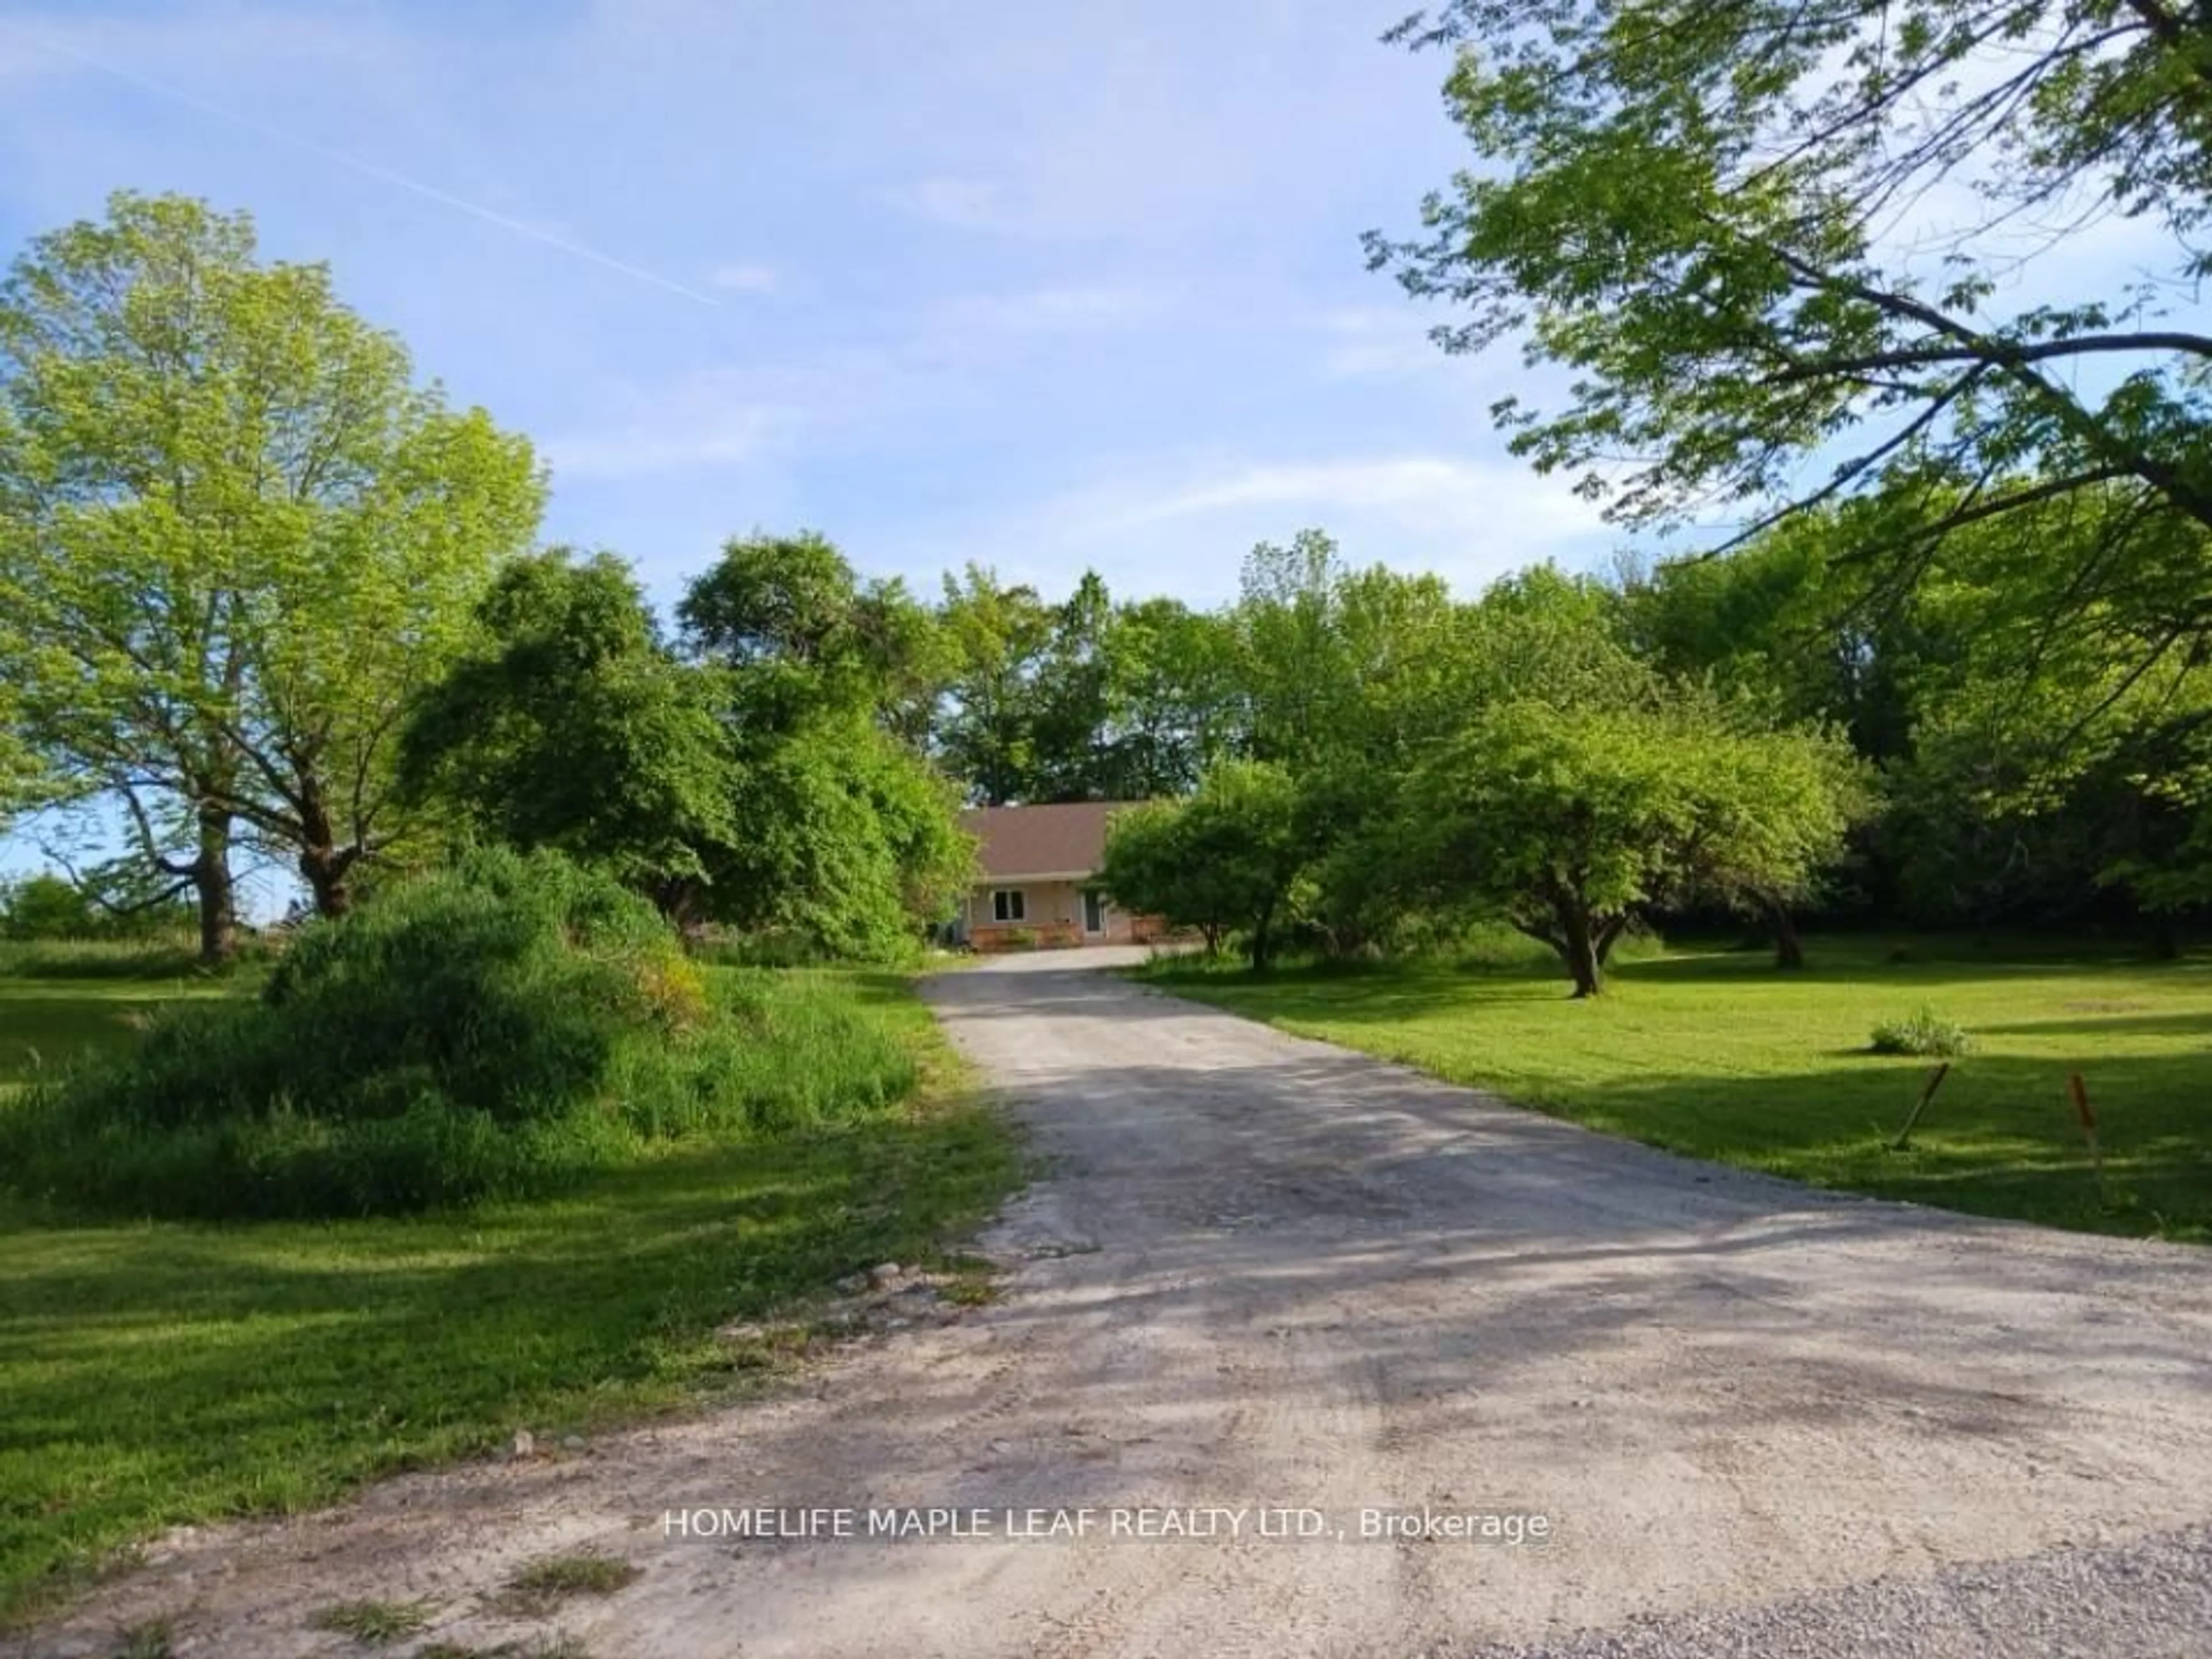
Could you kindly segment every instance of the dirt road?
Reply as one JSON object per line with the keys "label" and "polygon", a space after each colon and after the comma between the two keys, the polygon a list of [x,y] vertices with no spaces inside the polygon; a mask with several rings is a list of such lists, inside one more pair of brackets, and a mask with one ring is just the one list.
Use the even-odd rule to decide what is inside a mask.
{"label": "dirt road", "polygon": [[[121,1621],[181,1607],[179,1655],[292,1656],[343,1650],[303,1623],[337,1595],[436,1597],[441,1638],[485,1645],[522,1631],[478,1599],[519,1562],[555,1549],[605,1548],[644,1569],[629,1589],[557,1617],[599,1659],[748,1656],[1368,1656],[1541,1650],[1606,1653],[2195,1654],[2212,1621],[2212,1551],[2190,1526],[2212,1516],[2212,1255],[2041,1232],[1815,1194],[1609,1140],[1041,956],[942,976],[930,993],[951,1030],[1030,1122],[1049,1172],[987,1241],[1012,1267],[998,1304],[871,1339],[772,1403],[605,1442],[564,1460],[396,1482],[328,1518],[192,1540],[33,1650],[87,1655]],[[905,1539],[669,1537],[666,1514],[765,1507],[841,1511],[946,1510]],[[1522,1536],[1363,1540],[1363,1522],[1428,1510],[1431,1522]]]}

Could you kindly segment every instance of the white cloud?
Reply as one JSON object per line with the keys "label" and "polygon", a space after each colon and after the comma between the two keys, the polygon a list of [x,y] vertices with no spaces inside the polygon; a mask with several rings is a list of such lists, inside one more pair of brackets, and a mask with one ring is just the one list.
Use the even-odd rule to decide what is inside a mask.
{"label": "white cloud", "polygon": [[716,268],[710,276],[710,284],[715,289],[749,294],[769,294],[776,290],[779,279],[774,269],[763,264],[741,262],[724,264]]}
{"label": "white cloud", "polygon": [[744,469],[763,480],[799,453],[802,441],[817,453],[827,453],[892,404],[902,382],[896,368],[880,353],[857,348],[834,351],[801,362],[714,366],[683,372],[657,381],[615,380],[597,396],[605,417],[561,431],[541,446],[560,481],[561,477],[633,478]]}
{"label": "white cloud", "polygon": [[556,478],[632,478],[746,466],[762,461],[779,439],[800,422],[801,412],[788,404],[762,398],[752,377],[732,371],[709,370],[685,375],[669,386],[650,389],[631,388],[615,397],[616,416],[605,424],[553,436],[541,445]]}

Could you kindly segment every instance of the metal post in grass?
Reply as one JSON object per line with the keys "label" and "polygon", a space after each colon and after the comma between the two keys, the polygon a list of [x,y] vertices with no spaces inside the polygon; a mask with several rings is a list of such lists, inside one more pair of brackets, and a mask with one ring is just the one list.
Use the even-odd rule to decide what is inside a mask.
{"label": "metal post in grass", "polygon": [[1951,1069],[1949,1061],[1944,1061],[1933,1069],[1918,1098],[1891,1148],[1894,1152],[1902,1152],[1907,1149],[1911,1134],[1934,1095]]}
{"label": "metal post in grass", "polygon": [[2079,1072],[2069,1073],[2069,1086],[2077,1117],[2081,1124],[2091,1158],[2100,1206],[2107,1203],[2096,1115],[2087,1097],[2084,1079]]}

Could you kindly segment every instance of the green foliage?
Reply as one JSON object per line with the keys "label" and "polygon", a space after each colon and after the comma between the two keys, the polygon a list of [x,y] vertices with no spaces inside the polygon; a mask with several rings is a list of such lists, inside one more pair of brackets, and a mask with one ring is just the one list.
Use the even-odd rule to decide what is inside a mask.
{"label": "green foliage", "polygon": [[115,195],[106,216],[35,240],[0,293],[0,694],[41,765],[40,804],[115,806],[142,871],[195,884],[209,955],[227,951],[235,916],[229,871],[234,841],[243,836],[291,861],[325,911],[343,908],[355,870],[410,830],[392,801],[393,747],[408,700],[459,648],[471,604],[498,562],[532,536],[544,490],[529,446],[416,382],[404,347],[343,307],[323,266],[259,262],[251,222],[185,198]]}
{"label": "green foliage", "polygon": [[934,647],[933,624],[896,583],[860,586],[832,545],[811,536],[730,543],[720,562],[690,585],[680,606],[685,655],[668,650],[633,575],[611,555],[579,563],[558,550],[510,565],[482,606],[483,643],[419,706],[406,741],[407,779],[418,799],[443,801],[449,816],[494,840],[561,850],[647,894],[673,920],[758,934],[779,959],[897,960],[950,906],[972,867],[971,847],[956,828],[954,792],[897,731]]}
{"label": "green foliage", "polygon": [[939,717],[938,742],[948,769],[987,805],[1009,804],[1036,797],[1033,676],[1051,635],[1050,612],[1031,587],[1002,586],[994,573],[970,564],[959,578],[946,574],[939,615],[951,651],[951,669],[946,708]]}
{"label": "green foliage", "polygon": [[52,873],[40,873],[0,886],[0,936],[13,940],[78,939],[90,937],[97,925],[94,908],[88,896],[76,884]]}
{"label": "green foliage", "polygon": [[1874,1027],[1869,1048],[1876,1054],[1948,1058],[1965,1054],[1973,1047],[1969,1033],[1957,1023],[1924,1005],[1905,1018],[1885,1020]]}
{"label": "green foliage", "polygon": [[[1875,905],[1924,917],[1989,921],[2151,909],[2179,921],[2212,900],[2212,837],[2198,834],[2212,763],[2203,667],[2212,598],[2212,338],[2165,319],[2205,266],[2198,245],[2212,170],[2204,73],[2212,18],[2201,9],[2095,0],[1937,0],[1807,9],[1775,0],[1712,7],[1663,0],[1449,0],[1401,29],[1400,39],[1454,48],[1445,94],[1478,159],[1425,204],[1418,237],[1369,245],[1411,292],[1457,309],[1442,337],[1454,350],[1524,341],[1563,394],[1498,406],[1516,450],[1637,522],[1685,521],[1736,501],[1753,520],[1740,557],[1672,564],[1630,597],[1641,644],[1669,672],[1711,672],[1784,720],[1827,720],[1893,772],[1898,808],[1869,839]],[[2116,207],[2142,238],[2133,281],[2075,291],[2012,280],[2021,260],[2091,233],[2097,216],[2045,210],[2066,201]]]}
{"label": "green foliage", "polygon": [[635,895],[555,855],[487,851],[384,895],[355,915],[305,928],[253,1004],[182,1005],[156,1016],[133,1051],[38,1089],[0,1121],[10,1182],[21,1193],[111,1212],[163,1215],[296,1216],[395,1213],[544,1191],[674,1137],[775,1133],[887,1108],[914,1085],[911,1062],[848,1020],[743,981],[724,981],[712,1000],[663,922]]}
{"label": "green foliage", "polygon": [[903,744],[864,717],[849,713],[817,717],[791,736],[764,744],[732,781],[732,836],[711,854],[705,914],[738,929],[793,941],[820,959],[886,961],[910,953],[925,924],[948,915],[973,866],[973,842],[957,829],[953,787]]}
{"label": "green foliage", "polygon": [[[1709,7],[1668,0],[1569,0],[1534,9],[1516,0],[1449,0],[1398,33],[1455,47],[1445,95],[1478,160],[1425,203],[1419,240],[1369,246],[1410,289],[1465,308],[1447,339],[1467,350],[1511,337],[1566,370],[1565,407],[1536,412],[1510,398],[1498,411],[1518,450],[1544,468],[1571,470],[1631,518],[1681,516],[1716,500],[1759,498],[1799,489],[1806,454],[1850,443],[1817,495],[1961,483],[1965,491],[1918,538],[2076,490],[2124,479],[2148,549],[2175,522],[2212,523],[2204,473],[2206,337],[2155,326],[2161,282],[2192,280],[2212,164],[2201,70],[2212,23],[2189,9],[2087,0],[1929,0],[1806,9],[1785,0]],[[2018,220],[2044,204],[2091,199],[2112,203],[2156,242],[2134,288],[2057,295],[2006,282],[2021,252]],[[2087,232],[2092,219],[2044,221],[2048,245]],[[1918,222],[1914,209],[1939,195],[1966,208]]]}
{"label": "green foliage", "polygon": [[1865,799],[1853,761],[1838,739],[1814,730],[1769,732],[1746,726],[1723,703],[1680,692],[1653,707],[1575,711],[1527,702],[1502,704],[1427,763],[1409,789],[1400,846],[1419,886],[1449,901],[1490,906],[1559,951],[1579,997],[1598,994],[1611,948],[1642,910],[1704,897],[1733,904],[1770,903],[1804,890],[1841,849],[1844,831]]}
{"label": "green foliage", "polygon": [[690,584],[679,606],[687,650],[712,672],[728,753],[729,829],[704,854],[708,883],[699,909],[715,921],[798,946],[821,958],[884,961],[910,953],[926,925],[945,917],[972,871],[972,846],[955,824],[955,792],[902,733],[914,699],[939,662],[942,641],[934,623],[897,582],[860,585],[831,543],[813,534],[730,542],[720,563]]}
{"label": "green foliage", "polygon": [[1164,916],[1174,927],[1198,928],[1212,950],[1233,930],[1240,935],[1255,969],[1265,969],[1288,917],[1292,890],[1305,862],[1294,785],[1285,768],[1267,763],[1230,760],[1215,766],[1188,802],[1146,804],[1116,815],[1110,823],[1101,885],[1127,910]]}
{"label": "green foliage", "polygon": [[449,820],[515,847],[555,848],[649,894],[673,912],[693,899],[705,876],[705,850],[732,836],[730,763],[709,678],[678,663],[664,648],[640,587],[622,562],[604,553],[582,562],[556,549],[508,564],[478,606],[479,641],[419,702],[404,738],[404,778],[413,799],[437,803]]}
{"label": "green foliage", "polygon": [[[787,1136],[732,1130],[658,1144],[553,1197],[418,1216],[298,1223],[65,1222],[0,1198],[0,1273],[9,1316],[0,1371],[12,1432],[0,1452],[0,1628],[82,1587],[116,1550],[180,1525],[311,1510],[377,1476],[490,1455],[522,1424],[547,1441],[728,1399],[750,1384],[744,1353],[716,1332],[738,1321],[777,1320],[793,1300],[830,1295],[838,1278],[882,1261],[933,1262],[1021,1179],[1019,1152],[1001,1115],[959,1093],[963,1074],[907,979],[883,973],[737,974],[706,969],[709,1001],[740,1010],[735,1023],[763,1086],[815,1091],[815,1127]],[[179,988],[0,981],[0,1117],[15,1042],[60,1060],[86,1042],[119,1050],[136,1040],[125,1017]],[[832,1096],[861,1081],[870,1054],[931,1081],[870,1110]],[[194,998],[246,994],[235,979],[187,987]]]}
{"label": "green foliage", "polygon": [[1243,694],[1236,672],[1233,627],[1224,618],[1163,597],[1124,603],[1115,613],[1103,651],[1109,736],[1103,747],[1103,769],[1092,789],[1097,798],[1135,801],[1188,793],[1212,763],[1228,757],[1239,739]]}
{"label": "green foliage", "polygon": [[935,619],[897,580],[860,582],[837,547],[816,532],[789,537],[756,536],[727,541],[718,562],[689,583],[677,609],[684,642],[694,656],[723,664],[744,682],[742,699],[748,724],[787,733],[815,714],[866,709],[908,744],[920,740],[920,705],[932,698],[948,666],[950,649]]}
{"label": "green foliage", "polygon": [[191,906],[174,898],[112,892],[45,872],[9,882],[0,882],[0,939],[16,941],[170,940],[190,930],[194,921]]}
{"label": "green foliage", "polygon": [[1026,586],[1006,586],[990,571],[971,565],[958,577],[946,576],[939,617],[951,656],[935,732],[942,760],[978,799],[991,805],[1100,799],[1131,801],[1189,793],[1206,768],[1240,745],[1244,692],[1233,623],[1164,597],[1115,605],[1097,574],[1086,571],[1066,601],[1053,606]]}

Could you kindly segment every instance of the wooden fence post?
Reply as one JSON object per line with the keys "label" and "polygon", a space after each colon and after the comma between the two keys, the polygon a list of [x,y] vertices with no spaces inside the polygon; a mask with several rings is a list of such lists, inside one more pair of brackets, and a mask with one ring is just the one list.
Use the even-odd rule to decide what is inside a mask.
{"label": "wooden fence post", "polygon": [[2088,1098],[2083,1077],[2078,1071],[2069,1074],[2069,1091],[2090,1154],[2100,1204],[2107,1203],[2102,1167],[2097,1118]]}
{"label": "wooden fence post", "polygon": [[1929,1076],[1920,1096],[1890,1150],[1899,1152],[1906,1150],[1911,1134],[1929,1102],[1950,1069],[1950,1062],[1945,1061],[1936,1066]]}

